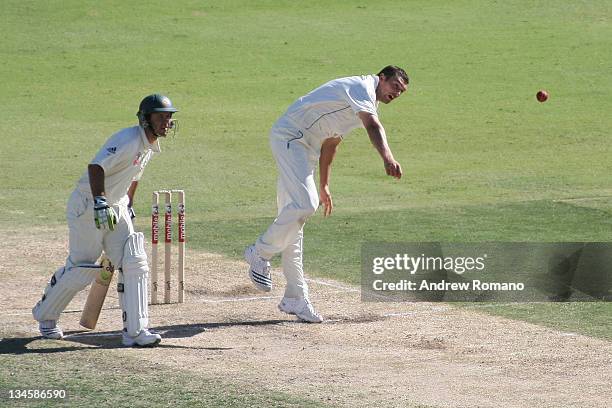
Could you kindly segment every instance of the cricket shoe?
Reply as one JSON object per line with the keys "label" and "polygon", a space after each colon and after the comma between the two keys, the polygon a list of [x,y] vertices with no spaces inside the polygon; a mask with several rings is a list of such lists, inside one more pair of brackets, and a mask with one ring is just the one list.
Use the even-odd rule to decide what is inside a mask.
{"label": "cricket shoe", "polygon": [[284,297],[278,306],[278,309],[282,312],[289,314],[292,314],[304,321],[312,323],[321,323],[323,320],[322,316],[316,312],[313,306],[308,299],[298,298],[290,298]]}
{"label": "cricket shoe", "polygon": [[124,346],[131,347],[153,347],[161,342],[161,336],[156,333],[151,333],[148,329],[144,329],[136,336],[132,336],[128,335],[125,331],[123,332],[122,343]]}
{"label": "cricket shoe", "polygon": [[63,333],[60,327],[57,326],[57,320],[45,320],[39,322],[39,329],[42,336],[47,339],[51,339],[58,340],[63,338]]}
{"label": "cricket shoe", "polygon": [[258,289],[267,292],[271,291],[272,287],[271,267],[269,261],[259,255],[254,244],[246,248],[244,255],[245,261],[250,264],[249,271],[249,277]]}

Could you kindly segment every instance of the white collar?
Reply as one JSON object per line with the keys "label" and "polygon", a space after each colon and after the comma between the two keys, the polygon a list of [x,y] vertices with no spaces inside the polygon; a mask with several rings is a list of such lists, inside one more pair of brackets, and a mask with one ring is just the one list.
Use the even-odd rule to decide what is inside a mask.
{"label": "white collar", "polygon": [[143,127],[142,126],[138,126],[143,144],[146,148],[147,147],[153,151],[159,153],[161,152],[161,150],[158,137],[153,143],[149,143],[146,133]]}

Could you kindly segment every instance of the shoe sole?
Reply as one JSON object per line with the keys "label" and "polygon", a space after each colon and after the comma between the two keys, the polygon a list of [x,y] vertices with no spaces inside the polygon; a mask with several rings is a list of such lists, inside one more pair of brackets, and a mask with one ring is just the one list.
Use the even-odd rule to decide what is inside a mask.
{"label": "shoe sole", "polygon": [[45,339],[58,340],[62,340],[64,337],[62,332],[55,332],[53,331],[46,333],[43,332],[44,329],[42,329],[41,332],[41,336]]}
{"label": "shoe sole", "polygon": [[63,340],[64,338],[64,336],[63,335],[58,337],[50,336],[46,335],[42,335],[40,336],[44,339],[55,340]]}
{"label": "shoe sole", "polygon": [[157,339],[157,340],[151,343],[143,345],[134,342],[131,344],[127,344],[124,342],[121,343],[126,347],[144,348],[148,348],[157,346],[161,341],[161,339]]}
{"label": "shoe sole", "polygon": [[283,310],[280,304],[278,306],[278,310],[282,312],[283,313],[295,316],[302,321],[308,323],[322,323],[323,321],[322,317],[321,320],[312,320],[306,319],[298,315],[297,313],[289,311]]}

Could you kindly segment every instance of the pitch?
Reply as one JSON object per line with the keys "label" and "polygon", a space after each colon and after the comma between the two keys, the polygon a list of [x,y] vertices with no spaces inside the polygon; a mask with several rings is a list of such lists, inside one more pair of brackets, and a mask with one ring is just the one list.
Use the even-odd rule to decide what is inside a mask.
{"label": "pitch", "polygon": [[[226,1],[219,3],[122,2],[111,6],[79,1],[24,2],[11,0],[4,3],[5,24],[0,44],[3,67],[0,166],[0,217],[3,318],[0,333],[0,399],[11,389],[41,386],[68,389],[70,400],[79,405],[136,401],[144,394],[186,406],[352,406],[359,400],[370,406],[603,406],[594,387],[609,388],[612,376],[601,356],[610,354],[610,303],[486,305],[362,304],[356,299],[362,241],[504,242],[611,241],[612,200],[609,129],[612,94],[610,43],[612,8],[604,1],[560,5],[553,1],[478,2],[316,1]],[[44,284],[66,254],[65,207],[69,192],[100,144],[115,130],[135,124],[135,103],[151,92],[166,92],[181,109],[179,134],[162,142],[162,154],[149,164],[135,203],[138,231],[149,231],[150,193],[160,188],[183,188],[189,195],[187,274],[195,285],[186,294],[186,304],[152,307],[152,326],[166,333],[167,346],[154,351],[115,348],[119,323],[111,300],[101,317],[101,330],[63,342],[38,341],[35,323],[28,315]],[[242,251],[275,215],[275,169],[266,141],[271,124],[295,98],[334,77],[372,73],[386,64],[401,64],[411,76],[410,87],[400,100],[381,110],[390,143],[405,172],[401,181],[387,180],[364,131],[353,132],[340,147],[333,172],[334,215],[325,220],[317,214],[309,223],[305,268],[313,283],[318,307],[332,322],[313,329],[275,312],[276,292],[268,300],[251,291],[241,260]],[[83,297],[74,300],[65,319],[66,331],[76,335]],[[533,97],[542,88],[551,96],[544,104]]]}

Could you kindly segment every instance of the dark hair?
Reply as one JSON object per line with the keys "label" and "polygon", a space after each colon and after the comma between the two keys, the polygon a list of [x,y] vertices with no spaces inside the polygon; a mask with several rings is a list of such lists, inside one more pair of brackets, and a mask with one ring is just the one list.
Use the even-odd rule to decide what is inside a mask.
{"label": "dark hair", "polygon": [[397,66],[391,65],[389,65],[385,67],[376,75],[380,76],[382,74],[387,78],[391,78],[396,75],[404,81],[407,86],[409,83],[409,78],[405,71],[401,68]]}

